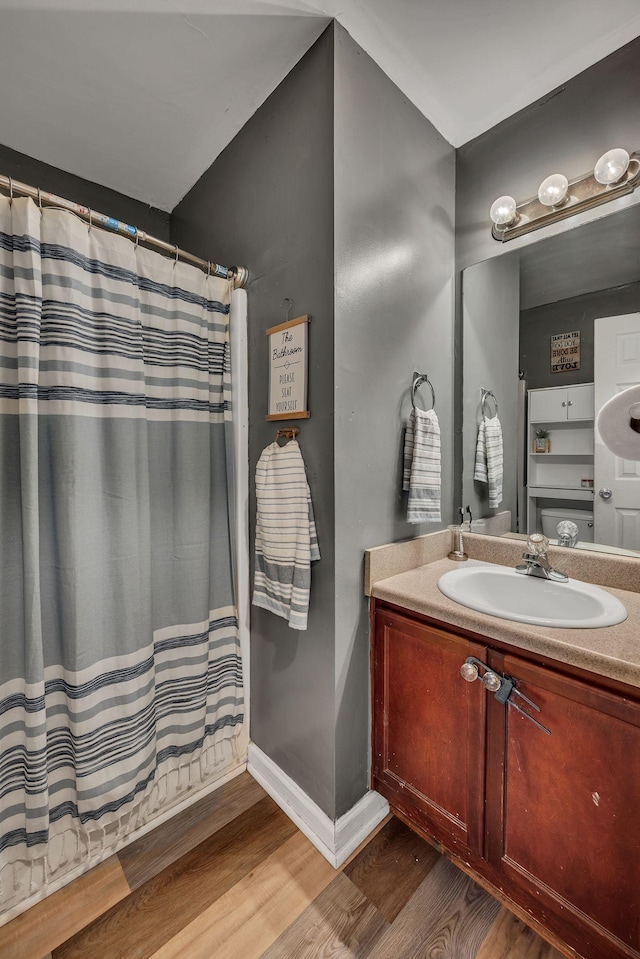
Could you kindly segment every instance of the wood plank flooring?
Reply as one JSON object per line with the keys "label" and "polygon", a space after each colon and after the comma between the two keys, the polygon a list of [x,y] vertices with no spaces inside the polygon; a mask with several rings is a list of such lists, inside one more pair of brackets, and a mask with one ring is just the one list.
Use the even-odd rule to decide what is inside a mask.
{"label": "wood plank flooring", "polygon": [[401,822],[391,817],[341,870],[335,871],[247,773],[243,774],[0,929],[0,959],[238,959],[562,959],[555,950]]}

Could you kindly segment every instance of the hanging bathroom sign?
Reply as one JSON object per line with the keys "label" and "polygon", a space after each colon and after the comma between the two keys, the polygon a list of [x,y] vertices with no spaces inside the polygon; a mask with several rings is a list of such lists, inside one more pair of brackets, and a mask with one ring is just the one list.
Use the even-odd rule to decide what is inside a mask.
{"label": "hanging bathroom sign", "polygon": [[563,372],[580,369],[580,331],[552,335],[550,339],[550,357],[551,373]]}
{"label": "hanging bathroom sign", "polygon": [[311,415],[307,408],[308,342],[308,326],[310,318],[307,314],[273,327],[267,330],[269,353],[269,377],[268,414],[265,420],[281,420],[307,418]]}

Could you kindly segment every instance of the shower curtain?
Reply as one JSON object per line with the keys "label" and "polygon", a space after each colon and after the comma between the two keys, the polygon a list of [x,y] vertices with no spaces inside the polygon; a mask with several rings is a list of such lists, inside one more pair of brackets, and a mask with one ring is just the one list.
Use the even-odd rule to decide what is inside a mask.
{"label": "shower curtain", "polygon": [[161,809],[243,760],[245,745],[240,652],[232,576],[227,473],[227,431],[230,427],[229,283],[135,245],[128,239],[90,227],[67,211],[38,208],[30,199],[0,199],[0,914],[82,864],[90,865]]}

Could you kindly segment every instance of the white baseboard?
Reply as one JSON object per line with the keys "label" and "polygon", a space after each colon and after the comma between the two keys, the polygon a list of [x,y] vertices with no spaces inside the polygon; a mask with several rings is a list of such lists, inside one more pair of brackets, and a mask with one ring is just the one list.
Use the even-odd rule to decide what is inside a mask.
{"label": "white baseboard", "polygon": [[336,821],[331,820],[288,775],[261,750],[254,743],[250,743],[248,749],[248,771],[282,809],[334,868],[339,868],[389,812],[388,802],[375,791],[370,791],[350,810]]}

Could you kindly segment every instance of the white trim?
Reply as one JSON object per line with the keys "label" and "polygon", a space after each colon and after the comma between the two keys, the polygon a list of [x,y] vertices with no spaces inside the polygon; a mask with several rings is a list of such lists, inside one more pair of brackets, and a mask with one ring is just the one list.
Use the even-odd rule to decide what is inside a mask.
{"label": "white trim", "polygon": [[113,856],[127,846],[134,842],[237,777],[247,768],[247,763],[244,759],[240,764],[210,780],[200,788],[192,791],[185,797],[146,823],[134,832],[122,838],[120,842],[106,849],[102,854],[85,860],[72,870],[48,884],[31,897],[22,901],[2,914],[0,918],[0,927],[84,874],[101,862]]}
{"label": "white trim", "polygon": [[248,341],[247,292],[242,289],[232,291],[230,319],[231,371],[233,417],[234,463],[236,510],[236,525],[235,532],[238,590],[237,599],[240,643],[243,667],[243,678],[245,713],[244,725],[248,735],[250,724],[250,568],[249,521],[248,374]]}
{"label": "white trim", "polygon": [[370,791],[350,810],[336,821],[330,819],[288,775],[251,741],[248,748],[248,771],[283,810],[334,868],[339,868],[351,854],[367,837],[389,812],[388,802],[375,791]]}

